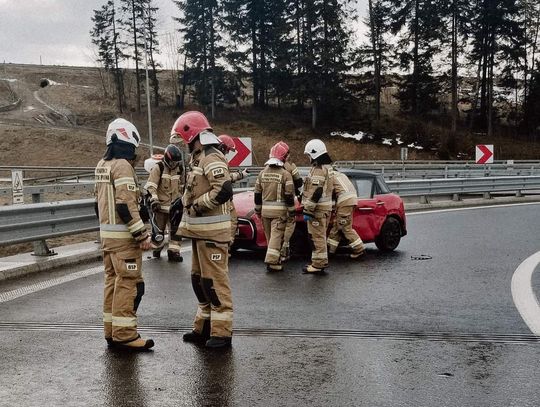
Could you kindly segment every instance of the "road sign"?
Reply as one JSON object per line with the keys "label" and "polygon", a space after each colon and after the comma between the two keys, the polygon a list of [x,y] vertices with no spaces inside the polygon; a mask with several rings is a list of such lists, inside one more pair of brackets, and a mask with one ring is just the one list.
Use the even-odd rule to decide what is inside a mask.
{"label": "road sign", "polygon": [[233,167],[244,166],[252,166],[252,142],[251,138],[245,137],[233,137],[235,144],[236,148],[236,152],[229,152],[226,156],[229,162],[229,165]]}
{"label": "road sign", "polygon": [[479,164],[489,164],[493,163],[494,159],[494,145],[477,145],[476,148],[476,163]]}
{"label": "road sign", "polygon": [[24,204],[23,185],[23,171],[19,170],[12,170],[12,188],[13,204]]}

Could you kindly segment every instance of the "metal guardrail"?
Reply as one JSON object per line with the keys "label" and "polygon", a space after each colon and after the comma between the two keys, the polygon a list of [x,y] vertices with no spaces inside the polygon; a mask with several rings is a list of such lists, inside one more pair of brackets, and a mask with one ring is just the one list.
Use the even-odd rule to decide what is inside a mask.
{"label": "metal guardrail", "polygon": [[494,177],[509,176],[527,176],[540,175],[540,161],[524,160],[510,162],[508,161],[497,161],[492,164],[476,164],[475,162],[459,161],[338,161],[334,163],[337,167],[343,168],[358,169],[382,173],[385,178],[389,180],[396,179],[423,179],[456,178]]}
{"label": "metal guardrail", "polygon": [[43,240],[50,238],[95,231],[99,230],[99,225],[94,210],[94,204],[92,199],[56,202],[6,206],[0,207],[0,246]]}
{"label": "metal guardrail", "polygon": [[387,181],[388,185],[393,192],[401,196],[429,196],[479,193],[504,192],[512,192],[519,193],[523,191],[534,190],[540,190],[540,176],[525,176],[523,177],[492,177],[472,178],[450,179],[416,180],[403,180]]}
{"label": "metal guardrail", "polygon": [[[43,241],[49,238],[94,231],[99,229],[97,220],[94,211],[94,199],[81,199],[69,201],[6,206],[0,207],[0,246],[28,242]],[[476,193],[511,192],[519,196],[523,191],[540,190],[540,176],[528,176],[524,177],[506,177],[422,180],[409,180],[387,181],[392,191],[404,197],[419,196],[422,202],[427,202],[427,197],[438,195],[452,195]],[[46,248],[37,254],[50,254]]]}

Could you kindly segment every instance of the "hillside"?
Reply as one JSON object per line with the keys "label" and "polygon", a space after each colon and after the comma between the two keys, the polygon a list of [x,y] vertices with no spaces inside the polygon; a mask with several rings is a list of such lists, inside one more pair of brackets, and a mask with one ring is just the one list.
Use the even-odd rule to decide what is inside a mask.
{"label": "hillside", "polygon": [[[117,116],[113,99],[104,96],[108,84],[103,85],[101,72],[96,68],[4,64],[0,68],[0,101],[12,99],[11,91],[23,100],[17,109],[0,113],[0,161],[4,165],[46,165],[63,166],[94,165],[102,155],[104,148],[103,138],[107,124]],[[345,124],[340,128],[322,126],[316,133],[309,128],[309,115],[295,115],[285,110],[271,109],[263,111],[244,107],[236,109],[219,108],[213,124],[216,133],[252,137],[254,148],[254,164],[263,165],[271,145],[280,140],[285,140],[291,147],[293,159],[301,165],[307,165],[308,161],[303,154],[304,143],[310,138],[319,137],[327,142],[330,153],[334,160],[366,160],[399,159],[401,145],[390,146],[382,144],[385,137],[391,138],[406,129],[408,125],[405,120],[393,117],[384,119],[375,130],[370,120],[360,118],[350,125]],[[181,112],[173,107],[174,94],[170,72],[162,72],[159,77],[163,99],[159,108],[153,108],[154,145],[166,146],[172,124]],[[537,145],[510,140],[488,140],[473,136],[462,142],[463,158],[471,158],[474,153],[474,142],[496,144],[497,159],[539,158],[540,150]],[[141,113],[137,113],[133,108],[122,116],[135,123],[143,135],[147,134],[147,116],[144,105]],[[378,134],[369,141],[366,137],[362,142],[330,136],[332,131],[365,132]],[[433,147],[422,150],[409,149],[409,159],[437,159],[437,152]],[[446,136],[445,131],[433,125],[426,124],[422,130],[432,140]],[[134,86],[133,75],[127,75],[126,86],[128,98],[133,98]],[[45,78],[48,86],[42,87]]]}

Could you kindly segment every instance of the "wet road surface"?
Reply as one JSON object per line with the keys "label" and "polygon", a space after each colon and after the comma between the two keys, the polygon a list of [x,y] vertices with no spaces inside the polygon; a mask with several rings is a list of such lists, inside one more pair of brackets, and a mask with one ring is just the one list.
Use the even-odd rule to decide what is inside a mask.
{"label": "wet road surface", "polygon": [[[332,261],[327,276],[300,275],[301,259],[292,260],[283,274],[265,274],[261,255],[241,252],[231,262],[231,275],[235,305],[235,335],[232,349],[221,353],[183,343],[180,334],[188,330],[196,307],[189,276],[190,253],[185,253],[186,264],[172,265],[163,260],[148,260],[143,264],[147,288],[138,314],[142,334],[156,340],[155,352],[137,355],[123,355],[107,350],[101,332],[102,275],[95,274],[0,303],[0,405],[225,406],[537,406],[540,402],[536,384],[540,376],[538,364],[540,345],[522,320],[513,303],[510,288],[511,275],[523,259],[538,251],[539,205],[409,215],[408,233],[395,253],[381,255],[372,244],[365,258],[355,263],[341,256]],[[536,292],[540,292],[538,275],[532,280]],[[17,286],[0,286],[0,294]],[[415,260],[421,255],[432,257],[428,260]],[[19,284],[29,286],[31,278]]]}

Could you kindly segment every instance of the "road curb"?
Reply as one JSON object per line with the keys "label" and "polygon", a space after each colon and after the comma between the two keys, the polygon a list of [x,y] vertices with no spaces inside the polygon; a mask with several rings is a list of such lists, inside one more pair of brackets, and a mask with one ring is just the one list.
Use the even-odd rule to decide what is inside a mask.
{"label": "road curb", "polygon": [[11,279],[28,275],[39,272],[49,271],[53,269],[61,267],[72,266],[98,261],[102,259],[102,250],[97,249],[86,252],[57,257],[35,258],[34,262],[21,262],[13,267],[6,269],[0,271],[0,281]]}
{"label": "road curb", "polygon": [[435,201],[428,203],[423,203],[405,202],[404,204],[406,213],[411,213],[423,211],[459,208],[466,208],[490,206],[526,203],[540,203],[540,196],[535,195],[533,196],[511,197],[496,197],[488,199],[484,198],[477,198],[465,199],[458,201]]}

